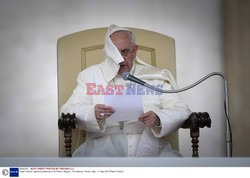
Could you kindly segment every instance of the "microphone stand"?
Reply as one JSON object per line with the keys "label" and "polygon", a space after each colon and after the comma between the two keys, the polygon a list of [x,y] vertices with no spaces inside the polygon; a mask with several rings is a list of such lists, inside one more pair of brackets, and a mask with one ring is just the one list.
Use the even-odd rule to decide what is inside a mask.
{"label": "microphone stand", "polygon": [[[225,135],[226,147],[226,156],[228,157],[232,157],[232,134],[230,122],[229,117],[229,97],[227,80],[224,74],[223,74],[219,72],[214,72],[207,75],[196,82],[186,87],[174,90],[165,90],[155,87],[144,82],[142,83],[138,83],[140,84],[151,89],[161,93],[177,93],[185,91],[190,89],[201,83],[207,79],[213,76],[217,76],[215,75],[222,77],[224,80],[224,87],[225,93],[224,106],[226,118],[226,131]],[[125,80],[130,80],[129,77],[125,78]]]}

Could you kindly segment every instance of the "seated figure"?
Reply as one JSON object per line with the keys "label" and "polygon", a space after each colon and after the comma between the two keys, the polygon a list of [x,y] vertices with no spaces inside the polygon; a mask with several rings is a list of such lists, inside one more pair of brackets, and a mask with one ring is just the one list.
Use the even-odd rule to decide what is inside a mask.
{"label": "seated figure", "polygon": [[155,93],[151,94],[146,92],[141,93],[143,111],[138,117],[133,120],[129,120],[122,118],[120,122],[108,122],[109,117],[117,111],[114,108],[104,103],[104,96],[108,89],[114,89],[113,95],[119,92],[119,87],[126,90],[133,85],[130,82],[123,80],[122,73],[127,72],[155,86],[161,86],[162,89],[169,90],[177,89],[177,85],[171,73],[166,69],[159,69],[148,64],[139,59],[136,54],[138,48],[135,36],[132,32],[125,28],[113,25],[108,28],[105,38],[104,51],[106,56],[104,60],[100,63],[87,68],[78,74],[77,85],[71,96],[61,109],[61,113],[75,113],[77,120],[77,127],[86,131],[86,139],[84,143],[78,147],[72,156],[95,157],[138,157],[142,156],[149,157],[155,157],[162,156],[166,157],[179,156],[181,155],[171,147],[170,143],[161,139],[160,138],[173,132],[179,129],[185,120],[191,113],[187,105],[182,100],[178,94],[163,94]]}

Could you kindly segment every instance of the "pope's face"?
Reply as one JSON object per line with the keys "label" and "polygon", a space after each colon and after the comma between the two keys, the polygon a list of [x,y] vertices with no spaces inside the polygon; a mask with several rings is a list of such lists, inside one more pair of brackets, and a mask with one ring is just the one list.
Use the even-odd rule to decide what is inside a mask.
{"label": "pope's face", "polygon": [[133,60],[135,59],[138,46],[131,43],[131,37],[128,31],[120,31],[120,32],[116,32],[111,35],[110,37],[112,41],[117,48],[120,52],[124,59],[125,60],[121,63],[120,64],[120,68],[118,72],[118,74],[122,75],[125,72],[130,72],[131,69],[133,65]]}

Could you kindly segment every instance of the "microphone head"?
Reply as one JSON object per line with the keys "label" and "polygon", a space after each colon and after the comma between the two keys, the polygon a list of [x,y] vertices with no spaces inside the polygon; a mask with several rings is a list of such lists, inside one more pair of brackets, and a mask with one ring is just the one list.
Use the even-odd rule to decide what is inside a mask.
{"label": "microphone head", "polygon": [[129,72],[124,72],[122,75],[124,80],[128,80],[129,74],[130,76]]}

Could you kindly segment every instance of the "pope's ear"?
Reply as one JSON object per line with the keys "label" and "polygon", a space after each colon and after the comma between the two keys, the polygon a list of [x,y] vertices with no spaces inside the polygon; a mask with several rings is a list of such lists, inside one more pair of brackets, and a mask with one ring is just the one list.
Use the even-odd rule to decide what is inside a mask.
{"label": "pope's ear", "polygon": [[134,45],[134,47],[133,47],[135,51],[135,55],[136,54],[138,49],[138,45]]}
{"label": "pope's ear", "polygon": [[133,58],[135,58],[137,55],[138,45],[134,45],[133,50],[134,50],[132,56],[133,54]]}
{"label": "pope's ear", "polygon": [[134,46],[136,51],[138,50],[138,45],[136,45]]}

